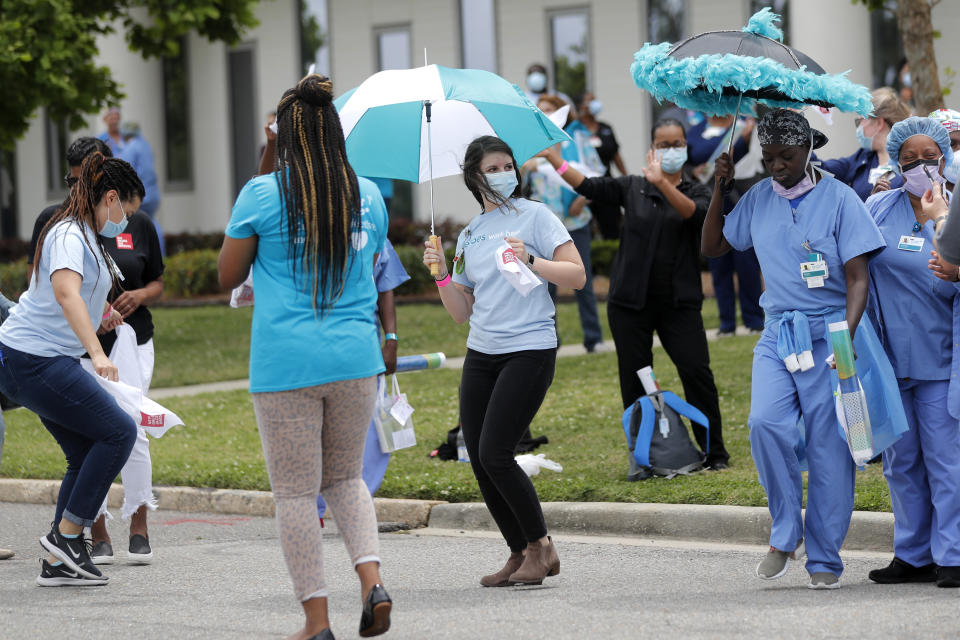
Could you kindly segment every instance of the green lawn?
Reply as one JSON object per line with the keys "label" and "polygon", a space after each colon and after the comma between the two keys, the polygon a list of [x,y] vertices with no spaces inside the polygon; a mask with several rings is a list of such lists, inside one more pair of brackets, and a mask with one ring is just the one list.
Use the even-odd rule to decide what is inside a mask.
{"label": "green lawn", "polygon": [[[248,361],[251,308],[233,309],[226,306],[205,306],[190,308],[154,308],[156,362],[153,387],[177,386],[246,378],[248,374]],[[457,325],[440,305],[424,304],[400,304],[397,308],[401,355],[440,351],[451,357],[464,356],[469,324]],[[560,333],[562,344],[582,344],[582,333],[575,303],[563,303],[558,306]],[[708,329],[719,327],[715,301],[709,298],[704,305],[704,322]],[[604,340],[610,340],[605,303],[598,305]]]}
{"label": "green lawn", "polygon": [[[565,467],[562,473],[543,471],[534,480],[542,500],[652,502],[746,505],[766,505],[749,452],[746,422],[749,406],[749,385],[753,338],[743,337],[711,342],[712,363],[720,391],[726,444],[732,456],[730,470],[668,480],[653,479],[636,483],[626,483],[627,455],[620,420],[621,411],[614,354],[559,358],[555,381],[531,429],[535,435],[548,435],[550,444],[538,450]],[[188,423],[151,442],[156,484],[268,489],[250,396],[240,391],[171,399],[164,402]],[[480,501],[480,495],[468,465],[430,459],[427,454],[444,439],[446,431],[456,424],[459,370],[435,370],[401,375],[400,382],[416,412],[414,417],[419,445],[395,454],[379,497],[432,498],[454,501]],[[10,477],[61,478],[64,466],[61,452],[33,414],[24,410],[7,411],[7,437],[0,475]],[[878,465],[858,474],[856,509],[890,510],[889,496]],[[660,348],[655,351],[656,374],[665,388],[680,390],[675,369]],[[181,341],[199,349],[203,343],[184,326]],[[452,334],[458,327],[438,314],[421,320],[443,322]],[[430,306],[419,306],[400,309],[429,315]],[[417,333],[409,319],[405,334],[410,342]],[[205,368],[198,363],[194,371],[201,374]],[[230,310],[239,317],[244,311]]]}

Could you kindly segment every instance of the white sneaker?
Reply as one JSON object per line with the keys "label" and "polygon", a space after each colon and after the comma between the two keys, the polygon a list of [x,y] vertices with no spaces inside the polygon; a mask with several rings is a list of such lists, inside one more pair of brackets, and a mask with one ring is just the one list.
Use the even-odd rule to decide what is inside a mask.
{"label": "white sneaker", "polygon": [[811,575],[811,579],[808,588],[812,590],[834,590],[840,588],[839,579],[836,575],[828,572],[817,572]]}

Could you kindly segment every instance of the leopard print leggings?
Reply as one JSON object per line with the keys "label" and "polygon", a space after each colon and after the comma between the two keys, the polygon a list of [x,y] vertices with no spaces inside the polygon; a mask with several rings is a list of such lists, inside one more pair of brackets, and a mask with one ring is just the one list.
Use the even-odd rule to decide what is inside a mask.
{"label": "leopard print leggings", "polygon": [[318,494],[322,491],[355,565],[365,562],[379,561],[378,529],[372,498],[361,476],[363,450],[376,398],[376,377],[342,381],[290,391],[254,393],[253,398],[265,458],[276,507],[276,515],[282,551],[299,601],[326,596],[326,585],[323,572],[321,529],[316,504]]}

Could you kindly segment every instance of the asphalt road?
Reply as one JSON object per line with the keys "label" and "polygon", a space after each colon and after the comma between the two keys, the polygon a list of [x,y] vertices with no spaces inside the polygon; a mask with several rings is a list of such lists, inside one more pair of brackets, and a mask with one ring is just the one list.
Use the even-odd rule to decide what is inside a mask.
{"label": "asphalt road", "polygon": [[[563,572],[540,587],[484,589],[476,583],[480,575],[499,568],[506,555],[503,543],[490,533],[422,531],[381,534],[384,580],[395,602],[392,630],[383,637],[401,639],[592,639],[677,638],[960,638],[960,590],[943,590],[931,585],[876,586],[867,580],[867,570],[887,564],[889,557],[865,553],[849,553],[841,590],[827,592],[806,590],[807,575],[796,565],[778,582],[762,582],[752,572],[763,550],[756,548],[617,538],[557,537]],[[41,588],[34,585],[41,553],[38,541],[52,515],[52,506],[0,503],[0,546],[17,550],[15,559],[0,562],[0,639],[109,638],[162,639],[283,638],[301,625],[300,609],[292,594],[271,518],[164,512],[151,513],[151,538],[156,558],[150,567],[124,564],[125,532],[120,522],[111,523],[119,564],[104,568],[111,579],[108,587]],[[356,638],[360,609],[359,586],[334,526],[325,537],[331,616],[337,639]]]}

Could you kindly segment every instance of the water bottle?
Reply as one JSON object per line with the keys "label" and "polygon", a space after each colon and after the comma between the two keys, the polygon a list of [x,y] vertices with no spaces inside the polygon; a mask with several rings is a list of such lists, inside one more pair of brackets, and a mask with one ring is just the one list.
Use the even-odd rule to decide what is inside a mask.
{"label": "water bottle", "polygon": [[457,436],[457,443],[458,461],[461,462],[469,463],[470,459],[462,432],[462,427]]}

